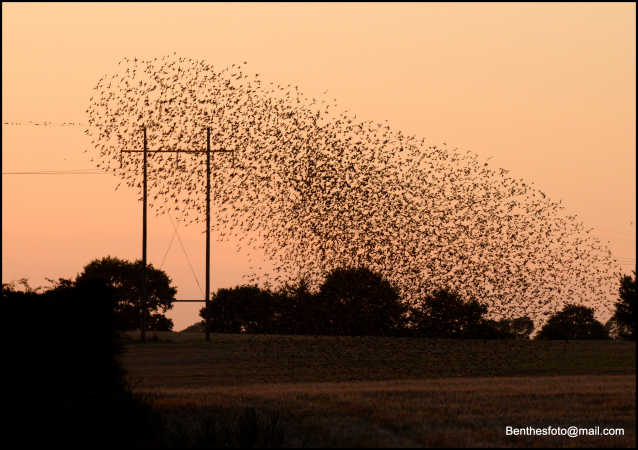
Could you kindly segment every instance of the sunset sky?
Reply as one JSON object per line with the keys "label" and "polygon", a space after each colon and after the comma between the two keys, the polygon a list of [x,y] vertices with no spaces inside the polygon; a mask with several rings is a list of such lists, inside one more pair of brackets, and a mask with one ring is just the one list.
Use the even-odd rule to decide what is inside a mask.
{"label": "sunset sky", "polygon": [[[636,28],[634,3],[440,4],[365,4],[250,4],[154,4],[2,3],[3,90],[2,113],[2,283],[28,278],[32,286],[49,285],[44,278],[75,277],[90,260],[108,255],[132,260],[141,258],[141,205],[134,192],[125,188],[113,191],[119,180],[107,174],[12,174],[8,172],[64,171],[95,168],[90,161],[91,148],[81,126],[36,126],[27,122],[87,122],[85,113],[94,85],[124,57],[153,58],[176,52],[179,56],[202,59],[220,68],[247,60],[246,71],[260,73],[264,80],[296,84],[308,97],[325,92],[362,119],[387,120],[392,128],[475,153],[494,167],[508,169],[514,177],[531,180],[552,199],[560,200],[604,241],[627,273],[635,268],[636,137]],[[157,217],[150,211],[148,261],[166,271],[178,289],[177,298],[204,298],[176,238],[162,265],[174,229],[168,216]],[[212,290],[241,283],[248,266],[244,255],[236,250],[236,243],[212,241]],[[202,289],[204,285],[205,249],[202,227],[178,225],[179,234]],[[169,314],[177,331],[197,321],[200,304],[179,304]]]}

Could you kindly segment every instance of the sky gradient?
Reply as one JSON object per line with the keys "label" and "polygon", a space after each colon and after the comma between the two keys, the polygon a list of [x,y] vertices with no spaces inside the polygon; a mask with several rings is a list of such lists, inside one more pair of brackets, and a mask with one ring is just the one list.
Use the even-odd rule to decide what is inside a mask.
{"label": "sky gradient", "polygon": [[[568,213],[575,214],[606,243],[627,272],[635,268],[635,115],[636,47],[635,4],[207,4],[3,4],[2,279],[4,283],[27,277],[33,286],[47,285],[45,278],[74,277],[90,260],[108,255],[129,259],[141,258],[141,204],[127,188],[113,191],[119,180],[110,175],[12,175],[5,172],[84,169],[92,168],[89,144],[81,126],[33,126],[27,121],[83,122],[93,86],[105,74],[110,73],[122,57],[150,58],[171,53],[205,60],[219,68],[248,60],[247,71],[260,73],[264,80],[295,84],[310,97],[325,92],[362,119],[387,120],[394,129],[478,154],[492,166],[510,170],[512,176],[529,180],[555,200],[562,199]],[[166,254],[174,230],[168,216],[155,217],[150,211],[148,261],[167,272],[178,288],[178,298],[204,298],[204,236],[202,228],[177,226],[194,270],[195,277],[176,239]],[[249,266],[234,242],[212,242],[212,290],[237,285]],[[178,304],[170,314],[178,330],[196,321],[199,304]]]}

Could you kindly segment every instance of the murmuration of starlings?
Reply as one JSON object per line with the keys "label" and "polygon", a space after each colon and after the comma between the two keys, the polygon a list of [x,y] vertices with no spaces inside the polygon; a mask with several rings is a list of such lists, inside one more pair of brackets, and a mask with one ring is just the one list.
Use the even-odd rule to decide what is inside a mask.
{"label": "murmuration of starlings", "polygon": [[[324,94],[315,98],[304,95],[298,86],[265,81],[259,73],[247,74],[246,62],[219,69],[205,61],[171,55],[151,59],[123,58],[116,71],[98,80],[86,111],[92,159],[98,167],[116,175],[129,187],[142,194],[142,152],[121,156],[121,149],[143,149],[142,127],[146,128],[149,150],[205,150],[209,128],[211,150],[233,150],[212,156],[211,225],[218,239],[232,239],[250,255],[259,254],[270,269],[255,269],[245,281],[275,287],[304,278],[315,288],[333,268],[364,266],[380,273],[397,287],[405,302],[418,303],[436,288],[454,289],[468,299],[475,299],[488,305],[488,314],[494,318],[527,316],[541,323],[569,302],[593,307],[599,317],[611,316],[620,267],[606,246],[559,202],[553,201],[532,183],[510,177],[505,169],[493,169],[471,152],[434,144],[391,128],[387,121],[362,121]],[[152,153],[148,160],[149,207],[158,215],[168,213],[184,223],[205,223],[206,153],[166,153]]]}

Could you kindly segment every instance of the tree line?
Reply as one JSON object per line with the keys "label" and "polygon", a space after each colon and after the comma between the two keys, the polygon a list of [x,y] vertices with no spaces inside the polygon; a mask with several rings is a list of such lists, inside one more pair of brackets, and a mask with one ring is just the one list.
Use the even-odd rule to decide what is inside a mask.
{"label": "tree line", "polygon": [[[304,279],[276,290],[249,285],[220,289],[214,293],[208,306],[199,310],[203,321],[197,326],[203,329],[206,318],[211,332],[307,335],[352,335],[403,336],[433,338],[478,338],[487,339],[506,338],[529,339],[534,330],[534,322],[528,317],[505,318],[494,320],[486,318],[487,306],[475,299],[466,299],[453,290],[445,288],[436,290],[415,304],[409,305],[401,299],[397,289],[380,275],[364,267],[332,269],[316,292],[312,292]],[[75,280],[61,278],[48,290],[32,289],[24,279],[19,281],[24,289],[18,290],[15,284],[3,284],[3,298],[45,299],[93,282],[104,282],[113,293],[113,325],[119,332],[139,329],[140,314],[144,313],[148,329],[154,331],[171,331],[174,323],[165,314],[172,306],[177,292],[169,276],[151,265],[147,266],[147,306],[142,313],[138,307],[142,294],[143,267],[141,261],[131,262],[117,258],[106,257],[89,262]],[[616,313],[605,325],[595,319],[593,309],[570,303],[550,318],[535,336],[539,339],[606,339],[610,336],[635,339],[636,276],[621,276]]]}
{"label": "tree line", "polygon": [[[318,335],[352,335],[403,336],[433,338],[500,339],[508,338],[529,339],[534,330],[534,323],[528,316],[495,320],[486,318],[487,306],[475,299],[465,299],[453,290],[443,288],[436,290],[415,305],[408,305],[401,300],[397,290],[377,273],[361,268],[338,268],[329,273],[317,292],[312,293],[303,279],[294,286],[287,286],[276,291],[249,285],[217,290],[207,308],[201,308],[200,316],[208,321],[210,332]],[[636,282],[635,277],[622,277],[616,313],[605,326],[595,318],[593,309],[581,305],[569,304],[551,317],[537,334],[536,339],[608,339],[611,332],[619,337],[635,339],[635,320],[632,313],[636,300]]]}

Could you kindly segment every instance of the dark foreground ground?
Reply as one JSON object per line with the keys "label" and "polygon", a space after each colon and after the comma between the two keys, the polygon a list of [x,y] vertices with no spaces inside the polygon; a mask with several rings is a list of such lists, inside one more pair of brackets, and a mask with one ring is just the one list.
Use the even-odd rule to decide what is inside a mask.
{"label": "dark foreground ground", "polygon": [[[412,338],[269,336],[213,334],[211,343],[206,343],[201,334],[157,333],[157,341],[144,343],[130,341],[126,346],[123,362],[135,391],[148,396],[158,410],[180,427],[182,435],[201,435],[201,430],[188,430],[189,425],[201,428],[201,418],[234,417],[239,425],[248,408],[255,408],[259,430],[268,437],[262,445],[337,447],[341,446],[412,447],[445,446],[485,447],[502,446],[527,447],[635,447],[635,343],[604,341],[532,341],[432,340]],[[623,428],[624,436],[582,436],[576,437],[506,436],[506,427],[572,427]]]}

